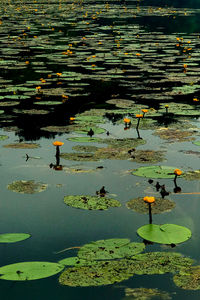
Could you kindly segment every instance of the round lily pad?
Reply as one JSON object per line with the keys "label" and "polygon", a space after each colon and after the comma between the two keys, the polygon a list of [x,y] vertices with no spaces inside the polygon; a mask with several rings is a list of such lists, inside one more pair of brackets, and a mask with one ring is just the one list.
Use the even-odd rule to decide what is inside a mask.
{"label": "round lily pad", "polygon": [[33,143],[13,143],[15,144],[11,144],[3,145],[3,147],[7,148],[22,149],[32,149],[40,147],[39,144]]}
{"label": "round lily pad", "polygon": [[4,234],[0,234],[0,243],[13,243],[17,242],[22,241],[29,238],[30,236],[30,234],[22,233],[8,233]]}
{"label": "round lily pad", "polygon": [[174,178],[174,171],[176,168],[177,167],[163,166],[148,166],[146,167],[142,167],[133,170],[132,174],[138,176],[154,178]]}
{"label": "round lily pad", "polygon": [[49,262],[32,261],[30,262],[24,262],[12,264],[1,267],[0,268],[0,275],[1,273],[0,279],[9,280],[19,281],[34,280],[49,277],[58,273],[62,271],[64,267],[62,264],[55,263]]}
{"label": "round lily pad", "polygon": [[65,266],[78,266],[78,267],[82,266],[86,266],[95,265],[96,263],[96,261],[90,261],[83,259],[78,258],[80,257],[70,257],[63,259],[57,262],[60,264],[63,264]]}
{"label": "round lily pad", "polygon": [[[151,210],[153,214],[157,214],[170,211],[175,207],[175,203],[172,201],[167,199],[157,198],[156,198],[154,203],[151,206]],[[138,197],[140,198],[133,199],[127,202],[126,204],[127,208],[135,211],[139,213],[147,214],[149,212],[149,208],[148,203],[145,202],[142,197]]]}
{"label": "round lily pad", "polygon": [[144,243],[134,243],[136,242],[130,243],[130,239],[109,239],[105,240],[101,240],[90,243],[85,245],[81,247],[78,253],[78,257],[82,259],[93,260],[108,260],[112,259],[130,257],[134,254],[135,254],[139,253],[143,251],[145,247]]}
{"label": "round lily pad", "polygon": [[152,242],[164,244],[176,244],[181,243],[187,240],[191,237],[191,232],[188,228],[181,226],[173,224],[167,224],[159,225],[153,224],[149,224],[141,227],[137,230],[138,235],[142,237],[144,239]]}
{"label": "round lily pad", "polygon": [[64,198],[64,202],[69,206],[82,209],[91,210],[106,210],[111,207],[120,207],[121,205],[119,201],[117,200],[104,197],[95,196],[85,195],[73,195],[69,196],[65,196]]}
{"label": "round lily pad", "polygon": [[183,289],[190,290],[199,290],[200,288],[200,267],[199,265],[197,266],[193,266],[188,268],[188,269],[180,271],[180,273],[175,275],[173,278],[174,283],[179,287]]}
{"label": "round lily pad", "polygon": [[7,188],[15,192],[22,193],[31,194],[44,191],[47,187],[47,184],[40,183],[33,181],[35,180],[24,181],[26,180],[23,180],[19,181],[15,181],[10,184],[8,184]]}

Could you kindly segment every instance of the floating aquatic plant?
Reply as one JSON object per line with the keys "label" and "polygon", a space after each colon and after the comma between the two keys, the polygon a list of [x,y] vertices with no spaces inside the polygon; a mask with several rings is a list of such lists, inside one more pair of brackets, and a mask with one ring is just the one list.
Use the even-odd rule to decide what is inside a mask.
{"label": "floating aquatic plant", "polygon": [[22,180],[18,181],[15,181],[10,184],[9,183],[7,187],[10,191],[11,190],[14,192],[29,194],[31,194],[44,191],[47,187],[47,184],[42,183],[38,183],[33,180],[25,181],[26,180]]}
{"label": "floating aquatic plant", "polygon": [[138,176],[154,178],[174,178],[174,167],[166,166],[149,166],[145,167],[141,167],[137,169],[133,170],[132,174]]}
{"label": "floating aquatic plant", "polygon": [[28,239],[31,235],[26,233],[6,233],[4,234],[0,234],[0,243],[13,243],[21,241]]}

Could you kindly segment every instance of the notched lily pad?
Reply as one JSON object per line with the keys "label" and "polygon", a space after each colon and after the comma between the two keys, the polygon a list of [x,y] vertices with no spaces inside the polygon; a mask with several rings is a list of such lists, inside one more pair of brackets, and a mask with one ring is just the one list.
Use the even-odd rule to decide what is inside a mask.
{"label": "notched lily pad", "polygon": [[122,299],[125,300],[135,300],[133,299],[142,300],[149,300],[153,299],[164,300],[170,300],[172,299],[168,293],[167,292],[156,289],[148,288],[125,288],[125,295],[126,297]]}
{"label": "notched lily pad", "polygon": [[42,192],[46,190],[47,186],[47,184],[40,183],[33,181],[35,180],[24,181],[26,180],[22,180],[18,181],[15,181],[10,184],[9,183],[7,187],[10,191],[11,190],[14,192],[29,194],[37,193],[38,192]]}
{"label": "notched lily pad", "polygon": [[174,171],[176,168],[177,167],[163,166],[148,166],[146,167],[141,167],[137,169],[131,170],[133,171],[132,174],[138,176],[154,178],[174,178]]}
{"label": "notched lily pad", "polygon": [[22,233],[7,233],[5,234],[0,234],[0,243],[13,243],[21,241],[28,239],[31,235],[30,234]]}
{"label": "notched lily pad", "polygon": [[[154,203],[151,206],[151,210],[153,214],[157,214],[170,211],[175,207],[175,203],[173,201],[166,199],[156,198]],[[147,214],[149,211],[148,203],[144,202],[143,198],[142,197],[138,197],[140,198],[133,199],[127,202],[126,204],[127,208],[143,214]]]}
{"label": "notched lily pad", "polygon": [[11,144],[4,145],[2,146],[6,148],[21,149],[32,149],[40,147],[40,145],[35,143],[15,143]]}
{"label": "notched lily pad", "polygon": [[144,243],[138,243],[132,242],[131,244],[129,239],[109,239],[105,240],[101,240],[93,242],[92,242],[81,247],[78,253],[78,257],[82,259],[91,260],[108,260],[113,259],[130,257],[134,254],[136,254],[142,252],[145,248],[145,247]]}
{"label": "notched lily pad", "polygon": [[199,290],[200,288],[200,266],[193,266],[189,268],[180,272],[180,273],[175,275],[173,278],[174,283],[179,287],[183,289],[190,290]]}
{"label": "notched lily pad", "polygon": [[0,268],[0,279],[6,280],[23,281],[30,280],[34,280],[49,277],[58,273],[62,271],[64,267],[62,264],[48,262],[32,261],[30,262],[25,262],[12,264],[1,267]]}
{"label": "notched lily pad", "polygon": [[181,226],[173,224],[167,224],[159,225],[153,224],[149,224],[141,227],[137,230],[138,235],[144,239],[152,242],[164,244],[176,244],[181,243],[187,240],[191,237],[191,232],[188,228]]}
{"label": "notched lily pad", "polygon": [[121,205],[121,203],[117,200],[104,197],[95,196],[85,195],[72,195],[70,196],[65,196],[64,199],[65,204],[66,204],[69,206],[81,209],[92,210],[106,210],[111,207],[120,207]]}

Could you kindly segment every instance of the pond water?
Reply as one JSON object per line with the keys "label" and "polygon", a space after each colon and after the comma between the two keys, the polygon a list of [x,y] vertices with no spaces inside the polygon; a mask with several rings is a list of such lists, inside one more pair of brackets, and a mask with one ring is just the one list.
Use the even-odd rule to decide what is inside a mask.
{"label": "pond water", "polygon": [[[1,243],[0,270],[0,282],[2,297],[8,299],[87,299],[196,299],[200,298],[199,271],[195,273],[193,266],[199,266],[199,249],[200,169],[199,164],[200,148],[200,11],[198,1],[118,1],[64,1],[60,0],[36,1],[1,1],[0,16],[0,106],[1,182],[0,223],[1,233],[29,233],[31,238],[15,243]],[[18,277],[14,280],[4,280],[4,272],[1,267],[17,263],[38,261],[56,263],[63,259],[80,255],[80,247],[92,242],[110,239],[128,239],[147,247],[140,253],[162,252],[163,260],[155,259],[156,267],[145,261],[141,271],[132,271],[120,280],[123,268],[112,267],[106,272],[105,267],[88,267],[90,260],[83,267],[58,265],[64,269],[54,275],[36,280],[29,280],[30,274],[21,269],[16,271]],[[170,242],[166,245],[159,240],[148,242],[138,235],[137,229],[149,223],[148,206],[143,200],[144,196],[155,197],[155,203],[151,204],[153,215],[153,224],[175,224],[189,229],[192,233],[182,242],[176,242],[178,234],[164,234]],[[97,197],[96,207],[107,198],[114,199],[115,207],[82,209],[64,202],[64,196],[81,195],[78,204],[88,208],[88,195]],[[190,268],[185,266],[184,260],[164,272],[163,266],[169,265],[168,255],[180,252],[184,257],[194,260]],[[127,202],[138,198],[142,200],[139,205],[146,208],[145,214],[129,208]],[[160,166],[155,176],[154,171],[137,177],[140,167]],[[114,258],[120,263],[132,261],[135,251]],[[68,272],[66,285],[60,283],[63,270]],[[65,143],[59,148],[60,155],[56,155],[55,140]],[[168,199],[174,208],[164,210],[162,205]],[[161,212],[154,214],[153,210],[161,198]],[[113,245],[105,260],[113,259]],[[106,245],[101,241],[98,250],[107,251]],[[175,180],[174,169],[183,171]],[[84,272],[69,279],[78,269]],[[106,191],[105,195],[100,192],[103,186]],[[81,275],[88,284],[82,283]],[[162,191],[168,193],[162,198]],[[188,276],[192,282],[186,283]],[[162,177],[163,169],[166,176]]]}

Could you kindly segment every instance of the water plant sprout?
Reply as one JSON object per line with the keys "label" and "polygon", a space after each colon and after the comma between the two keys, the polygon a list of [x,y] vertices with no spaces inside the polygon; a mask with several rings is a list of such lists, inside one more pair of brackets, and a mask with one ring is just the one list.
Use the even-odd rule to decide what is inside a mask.
{"label": "water plant sprout", "polygon": [[147,203],[148,203],[149,213],[149,224],[152,224],[152,217],[151,204],[155,202],[155,197],[152,197],[146,196],[142,199]]}

